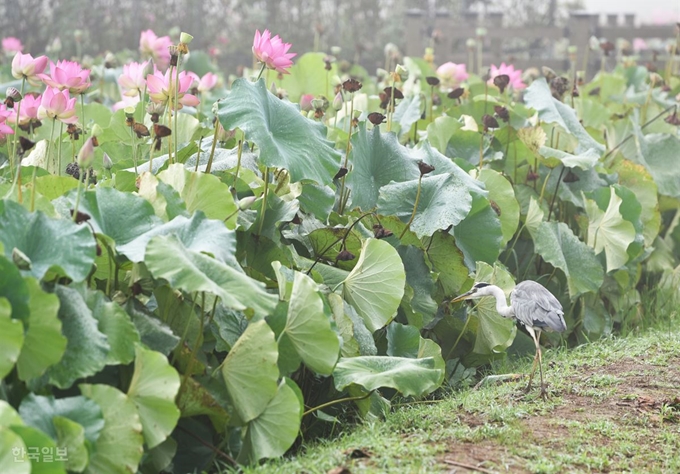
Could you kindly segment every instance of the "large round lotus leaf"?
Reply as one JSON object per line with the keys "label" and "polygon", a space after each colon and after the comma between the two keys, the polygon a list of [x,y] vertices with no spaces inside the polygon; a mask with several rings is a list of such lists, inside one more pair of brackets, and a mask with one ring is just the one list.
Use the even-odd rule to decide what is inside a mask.
{"label": "large round lotus leaf", "polygon": [[361,356],[352,358],[341,358],[333,373],[334,382],[337,390],[343,390],[353,384],[361,387],[367,391],[377,390],[382,387],[392,388],[407,396],[421,396],[432,392],[442,383],[445,370],[438,365],[433,357],[418,359],[400,357],[378,356]]}
{"label": "large round lotus leaf", "polygon": [[321,184],[330,184],[340,165],[339,153],[335,150],[332,143],[326,139],[326,128],[320,123],[312,121],[301,115],[298,107],[288,102],[284,102],[269,92],[263,80],[254,83],[242,78],[236,80],[226,98],[218,102],[218,117],[224,129],[229,130],[239,127],[244,133],[247,140],[255,143],[260,149],[259,161],[267,166],[273,166],[287,169],[293,181],[297,182],[307,178]]}
{"label": "large round lotus leaf", "polygon": [[298,396],[299,390],[292,381],[284,378],[278,386],[276,393],[263,412],[256,418],[249,422],[244,431],[242,448],[238,458],[239,462],[255,463],[259,460],[265,458],[273,458],[281,456],[290,448],[297,437],[300,427],[300,422],[302,415],[302,409],[301,402]]}
{"label": "large round lotus leaf", "polygon": [[0,429],[0,471],[4,474],[31,474],[31,464],[25,458],[22,463],[15,460],[20,459],[14,456],[13,450],[21,453],[26,452],[27,447],[23,440],[20,436],[9,429]]}
{"label": "large round lotus leaf", "polygon": [[3,379],[13,368],[18,359],[24,340],[24,330],[22,322],[19,320],[11,318],[11,307],[9,302],[5,297],[0,297],[0,379]]}
{"label": "large round lotus leaf", "polygon": [[0,242],[8,259],[12,259],[14,248],[24,254],[22,272],[42,279],[48,271],[52,269],[77,281],[82,281],[88,276],[95,258],[96,246],[90,230],[85,226],[77,225],[70,220],[49,218],[42,212],[31,213],[19,204],[8,200],[0,201]]}
{"label": "large round lotus leaf", "polygon": [[48,369],[49,381],[60,388],[69,388],[77,379],[90,376],[95,374],[104,368],[110,348],[106,335],[100,332],[97,321],[80,294],[74,289],[63,286],[56,286],[55,291],[60,300],[59,317],[62,323],[62,330],[68,341],[64,355],[59,362]]}
{"label": "large round lotus leaf", "polygon": [[254,309],[256,314],[263,315],[269,314],[277,304],[278,298],[266,291],[263,284],[251,278],[241,271],[235,269],[216,259],[194,250],[187,249],[175,235],[159,235],[150,240],[146,250],[145,263],[150,273],[156,278],[164,278],[174,288],[181,289],[189,293],[205,291],[217,296],[221,299],[223,305],[237,310]]}
{"label": "large round lotus leaf", "polygon": [[547,222],[542,222],[533,236],[534,243],[536,251],[544,260],[565,273],[571,298],[573,299],[583,293],[599,291],[604,279],[604,271],[593,250],[575,236],[570,228],[565,223]]}
{"label": "large round lotus leaf", "polygon": [[25,341],[17,363],[17,371],[20,379],[25,381],[42,375],[48,367],[59,362],[65,351],[67,340],[62,333],[62,324],[58,317],[59,301],[57,296],[42,290],[38,281],[31,277],[26,277],[25,282],[29,292],[29,308],[30,312],[28,328],[25,334]]}
{"label": "large round lotus leaf", "polygon": [[513,236],[518,228],[520,211],[519,203],[515,197],[513,187],[506,177],[495,171],[490,169],[483,169],[479,175],[479,178],[484,184],[489,193],[488,198],[490,202],[496,205],[498,209],[497,214],[500,222],[503,237],[499,246],[504,247]]}
{"label": "large round lotus leaf", "polygon": [[373,332],[387,324],[395,315],[403,296],[406,277],[404,267],[398,253],[388,242],[370,238],[365,241],[358,261],[354,268],[343,282],[343,297],[357,312],[363,319],[369,330]]}
{"label": "large round lotus leaf", "polygon": [[[10,428],[15,434],[20,436],[24,444],[28,448],[37,448],[42,452],[43,448],[48,452],[55,453],[56,443],[52,438],[40,430],[27,426],[14,426]],[[29,460],[25,454],[19,456],[20,460],[23,456],[24,462],[29,463],[31,474],[66,474],[65,466],[63,461],[54,458],[52,462],[39,462],[42,455],[38,457],[38,460]]]}
{"label": "large round lotus leaf", "polygon": [[[136,194],[119,191],[113,188],[103,187],[98,187],[94,190],[82,193],[78,211],[88,214],[90,218],[89,222],[98,234],[102,234],[113,240],[117,246],[125,244],[136,238],[156,226],[162,223],[161,219],[156,216],[150,203]],[[77,190],[72,190],[67,197],[72,206],[75,204]]]}
{"label": "large round lotus leaf", "polygon": [[324,306],[322,300],[317,291],[317,286],[311,278],[302,273],[296,272],[289,304],[287,317],[285,326],[283,330],[290,340],[304,363],[310,368],[321,375],[330,375],[338,358],[340,346],[338,335],[331,329],[330,320],[324,312]]}
{"label": "large round lotus leaf", "polygon": [[137,407],[142,425],[145,442],[150,449],[157,446],[168,437],[175,427],[180,416],[180,412],[174,401],[180,386],[180,379],[178,373],[168,362],[165,356],[158,352],[145,349],[138,345],[136,345],[135,367],[128,391],[128,397]]}
{"label": "large round lotus leaf", "polygon": [[143,446],[142,426],[138,412],[133,402],[123,393],[114,387],[106,385],[81,384],[79,387],[83,395],[100,406],[105,420],[105,425],[93,449],[85,474],[127,474],[136,472],[144,451]]}
{"label": "large round lotus leaf", "polygon": [[264,319],[250,324],[232,348],[224,362],[221,369],[225,384],[235,410],[239,417],[244,423],[253,420],[261,414],[277,393],[278,387],[279,370],[277,365],[278,351],[274,333]]}

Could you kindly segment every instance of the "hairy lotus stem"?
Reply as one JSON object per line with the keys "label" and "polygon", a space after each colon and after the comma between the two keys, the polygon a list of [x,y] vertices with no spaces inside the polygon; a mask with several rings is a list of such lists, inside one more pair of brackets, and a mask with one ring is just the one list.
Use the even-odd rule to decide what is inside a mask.
{"label": "hairy lotus stem", "polygon": [[[84,170],[82,167],[79,167],[78,185],[77,190],[76,199],[74,207],[72,214],[72,221],[76,223],[78,211],[80,198],[81,194],[83,178],[84,178],[83,174]],[[85,176],[85,179],[89,179],[89,171],[87,176]]]}
{"label": "hairy lotus stem", "polygon": [[174,125],[173,134],[172,134],[175,159],[177,159],[178,145],[178,111],[179,89],[180,88],[179,81],[179,65],[181,58],[182,54],[179,52],[178,63],[175,67],[175,73],[174,96],[174,108],[173,112],[174,120]]}
{"label": "hairy lotus stem", "polygon": [[333,405],[349,401],[356,401],[365,399],[369,397],[375,390],[373,390],[365,395],[351,397],[347,397],[327,402],[312,408],[304,412],[302,416],[306,416],[314,412]]}
{"label": "hairy lotus stem", "polygon": [[[351,140],[353,124],[354,107],[353,96],[353,91],[350,95],[350,103],[349,126],[345,158],[343,166],[346,170],[348,165],[348,159],[351,148]],[[339,206],[338,212],[342,215],[344,211],[346,203],[349,197],[349,189],[345,196],[345,184],[346,174],[341,179],[340,201]]]}
{"label": "hairy lotus stem", "polygon": [[445,361],[449,359],[453,353],[453,352],[457,346],[465,332],[467,328],[468,324],[470,320],[471,319],[469,315],[468,315],[465,322],[463,327],[456,340],[446,356]]}
{"label": "hairy lotus stem", "polygon": [[206,174],[210,174],[214,155],[216,147],[217,139],[220,123],[216,117],[215,124],[215,129],[213,137],[213,141],[211,145],[211,150],[205,171]]}
{"label": "hairy lotus stem", "polygon": [[416,214],[419,203],[421,192],[421,187],[423,174],[421,172],[418,182],[417,192],[413,209],[411,216],[409,220],[401,234],[399,236],[399,240],[403,237],[413,221]]}
{"label": "hairy lotus stem", "polygon": [[235,187],[237,182],[240,170],[241,164],[242,155],[243,147],[243,139],[238,140],[237,151],[237,164],[234,177],[233,186]]}
{"label": "hairy lotus stem", "polygon": [[[13,141],[12,152],[13,153],[12,158],[10,162],[10,170],[13,172],[15,164],[17,163],[17,156],[18,158],[17,149],[17,144],[19,127],[20,113],[22,100],[18,100],[17,107],[15,125]],[[21,84],[20,97],[23,99],[24,90],[25,86],[26,76],[23,76]]]}
{"label": "hairy lotus stem", "polygon": [[[172,108],[168,103],[167,110],[167,119],[168,127],[172,129]],[[169,164],[173,164],[173,160],[171,143],[172,139],[168,139],[168,162]],[[177,132],[177,131],[173,129],[172,134],[178,133]]]}
{"label": "hairy lotus stem", "polygon": [[[83,132],[87,131],[86,130],[85,114],[84,101],[84,93],[80,93],[81,111],[81,121],[83,128]],[[82,134],[83,143],[84,145],[85,139],[85,133]]]}
{"label": "hairy lotus stem", "polygon": [[386,125],[387,133],[391,131],[392,122],[394,109],[395,109],[394,104],[394,92],[396,83],[396,79],[393,78],[390,97],[390,100],[388,104],[387,117],[387,127]]}
{"label": "hairy lotus stem", "polygon": [[[550,203],[548,217],[547,216],[547,221],[549,222],[552,214],[553,208],[559,188],[561,181],[562,183],[562,178],[563,174],[566,169],[565,165],[560,172],[556,186]],[[547,177],[546,180],[547,182]]]}
{"label": "hairy lotus stem", "polygon": [[62,147],[63,131],[63,122],[60,122],[60,130],[58,138],[58,157],[57,162],[58,170],[57,175],[61,177],[62,170],[61,151]]}
{"label": "hairy lotus stem", "polygon": [[257,236],[261,235],[265,217],[267,205],[268,192],[269,178],[269,167],[265,166],[264,186],[261,217],[258,227]]}
{"label": "hairy lotus stem", "polygon": [[266,68],[266,63],[263,63],[257,77],[256,78],[254,82],[256,82],[261,78],[263,73]]}
{"label": "hairy lotus stem", "polygon": [[137,163],[136,147],[135,138],[134,126],[132,123],[129,128],[130,128],[131,143],[132,149],[132,155],[135,172],[135,176],[136,175],[138,174]]}

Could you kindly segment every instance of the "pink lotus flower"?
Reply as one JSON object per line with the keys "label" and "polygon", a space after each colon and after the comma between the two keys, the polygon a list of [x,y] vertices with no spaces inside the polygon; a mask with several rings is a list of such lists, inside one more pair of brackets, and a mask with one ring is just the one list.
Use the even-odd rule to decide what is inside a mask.
{"label": "pink lotus flower", "polygon": [[458,86],[470,76],[467,73],[465,64],[457,64],[452,62],[448,62],[439,66],[439,68],[435,71],[437,76],[441,81],[442,86],[453,88]]}
{"label": "pink lotus flower", "polygon": [[211,72],[207,72],[198,82],[197,89],[200,93],[204,93],[209,91],[213,89],[217,84],[218,80],[218,76]]}
{"label": "pink lotus flower", "polygon": [[161,69],[164,69],[168,67],[170,59],[170,53],[168,48],[173,44],[169,36],[158,37],[151,29],[141,32],[139,47],[140,52],[143,57],[153,59],[155,65]]}
{"label": "pink lotus flower", "polygon": [[[174,70],[169,69],[163,74],[157,69],[151,74],[147,75],[147,85],[149,97],[153,102],[165,105],[167,104],[174,110],[175,78]],[[196,96],[186,93],[192,85],[194,78],[183,70],[179,75],[178,100],[178,110],[185,106],[197,106],[200,102]]]}
{"label": "pink lotus flower", "polygon": [[57,119],[64,123],[71,124],[77,122],[78,118],[75,114],[76,112],[75,107],[76,97],[70,98],[68,90],[59,90],[58,88],[48,87],[42,95],[41,103],[38,109],[38,118],[42,120],[48,118],[53,119]]}
{"label": "pink lotus flower", "polygon": [[11,127],[4,123],[11,113],[11,111],[7,109],[4,104],[0,106],[0,141],[4,140],[8,134],[14,134],[14,130]]}
{"label": "pink lotus flower", "polygon": [[18,38],[12,37],[7,37],[2,39],[2,48],[6,56],[12,56],[17,53],[23,52],[23,47],[22,43]]}
{"label": "pink lotus flower", "polygon": [[123,65],[123,74],[118,79],[118,83],[121,88],[123,96],[136,97],[145,89],[146,85],[145,70],[150,61],[145,61],[141,63],[133,62]]}
{"label": "pink lotus flower", "polygon": [[48,59],[46,56],[41,56],[34,58],[29,54],[16,53],[12,61],[12,74],[15,79],[26,79],[32,86],[38,86],[41,84],[39,74],[43,73],[47,65]]}
{"label": "pink lotus flower", "polygon": [[313,109],[312,106],[312,100],[314,99],[314,95],[312,94],[303,94],[300,99],[300,107],[301,111],[309,112]]}
{"label": "pink lotus flower", "polygon": [[139,96],[131,96],[123,95],[122,100],[113,104],[112,109],[114,112],[118,110],[123,109],[127,107],[135,107],[139,102]]}
{"label": "pink lotus flower", "polygon": [[278,35],[271,37],[271,33],[266,28],[262,34],[257,29],[255,35],[252,50],[258,61],[266,65],[267,68],[276,70],[281,73],[288,73],[287,69],[293,65],[291,60],[297,53],[287,53],[292,44],[284,43]]}
{"label": "pink lotus flower", "polygon": [[636,53],[640,53],[640,52],[645,50],[649,48],[645,40],[641,38],[635,38],[633,41],[633,49]]}
{"label": "pink lotus flower", "polygon": [[[21,101],[19,120],[19,125],[23,125],[28,124],[31,120],[38,121],[38,111],[41,101],[42,95],[35,96],[28,93]],[[15,105],[11,112],[11,114],[8,118],[8,121],[15,124],[17,120],[17,111],[18,107]]]}
{"label": "pink lotus flower", "polygon": [[515,69],[513,65],[507,65],[504,63],[502,63],[499,68],[494,65],[491,65],[490,74],[489,84],[493,84],[493,80],[496,76],[506,74],[509,78],[509,87],[515,90],[521,90],[527,87],[522,80],[522,70]]}
{"label": "pink lotus flower", "polygon": [[62,90],[66,89],[73,94],[83,94],[90,86],[89,78],[90,70],[81,68],[83,67],[77,62],[73,61],[61,60],[56,65],[50,61],[50,75],[46,74],[37,74],[47,86]]}

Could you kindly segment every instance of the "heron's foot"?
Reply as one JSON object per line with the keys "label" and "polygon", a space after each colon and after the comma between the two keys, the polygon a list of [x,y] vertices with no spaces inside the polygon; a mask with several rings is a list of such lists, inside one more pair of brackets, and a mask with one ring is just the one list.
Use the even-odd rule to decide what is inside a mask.
{"label": "heron's foot", "polygon": [[527,394],[531,391],[532,387],[532,382],[530,381],[526,387],[523,390],[524,393]]}

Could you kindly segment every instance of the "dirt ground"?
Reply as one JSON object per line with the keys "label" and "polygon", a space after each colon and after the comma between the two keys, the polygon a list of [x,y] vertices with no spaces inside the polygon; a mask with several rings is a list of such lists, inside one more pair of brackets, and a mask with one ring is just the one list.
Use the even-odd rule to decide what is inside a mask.
{"label": "dirt ground", "polygon": [[[658,470],[649,465],[649,455],[664,456],[664,443],[659,443],[659,438],[671,423],[676,434],[680,439],[680,357],[671,358],[669,365],[655,365],[651,359],[626,357],[609,364],[581,371],[584,375],[571,376],[562,386],[568,387],[560,394],[563,403],[544,413],[529,416],[516,420],[523,434],[520,440],[496,438],[486,439],[480,442],[452,442],[440,460],[451,472],[508,472],[519,473],[541,471],[535,467],[528,468],[532,452],[547,456],[558,453],[583,451],[585,456],[611,444],[618,434],[607,431],[612,427],[631,429],[633,442],[645,455],[638,458],[633,454],[624,452],[621,456],[629,456],[625,464],[635,472],[667,472],[662,468]],[[471,427],[492,423],[484,413],[466,413],[461,421]],[[605,464],[599,469],[587,464],[577,467],[577,472],[621,472]],[[639,436],[634,435],[637,428],[641,431]],[[599,431],[592,426],[603,426]],[[578,455],[574,454],[572,459],[578,460]]]}

